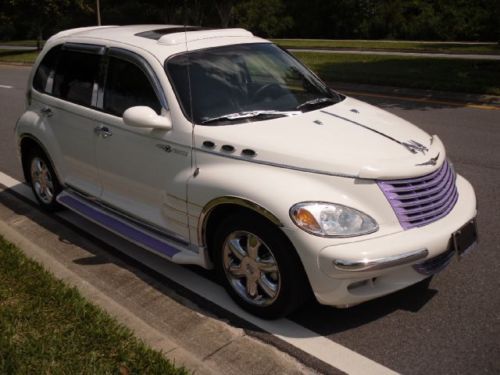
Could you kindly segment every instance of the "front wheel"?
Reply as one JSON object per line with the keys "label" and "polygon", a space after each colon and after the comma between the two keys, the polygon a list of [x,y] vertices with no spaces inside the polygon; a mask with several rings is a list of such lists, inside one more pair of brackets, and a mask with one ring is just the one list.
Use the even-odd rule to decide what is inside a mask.
{"label": "front wheel", "polygon": [[219,277],[230,295],[241,307],[255,315],[268,319],[275,319],[289,314],[303,303],[307,295],[308,282],[299,259],[290,243],[274,225],[255,215],[234,215],[227,218],[220,225],[215,235],[215,259],[216,267]]}

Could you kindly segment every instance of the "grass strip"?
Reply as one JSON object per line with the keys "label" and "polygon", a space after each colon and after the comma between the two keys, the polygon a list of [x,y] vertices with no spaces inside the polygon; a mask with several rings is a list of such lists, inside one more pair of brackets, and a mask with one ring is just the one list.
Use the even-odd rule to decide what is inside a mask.
{"label": "grass strip", "polygon": [[430,43],[410,41],[395,41],[373,40],[333,40],[311,39],[273,39],[274,42],[285,48],[294,49],[292,48],[331,49],[375,50],[386,51],[421,52],[432,53],[449,53],[472,54],[500,54],[500,44],[496,43],[491,44],[483,43],[464,43],[442,42]]}
{"label": "grass strip", "polygon": [[316,72],[326,81],[335,81],[353,83],[360,83],[424,89],[473,93],[496,95],[500,95],[500,61],[488,60],[469,60],[389,56],[319,53],[295,52],[294,55]]}
{"label": "grass strip", "polygon": [[21,251],[0,237],[0,374],[124,374],[134,373],[163,374],[188,374],[185,369],[175,367],[158,352],[151,349],[133,335],[129,329],[119,324],[112,318],[97,307],[87,302],[75,288],[71,288],[53,277],[38,264],[24,256]]}
{"label": "grass strip", "polygon": [[[16,46],[31,47],[37,47],[37,41],[35,40],[16,40],[12,41],[0,41],[0,45]],[[45,44],[45,41],[42,41],[42,46],[44,42]]]}
{"label": "grass strip", "polygon": [[0,49],[0,62],[16,63],[33,64],[36,59],[38,55],[38,51],[33,51],[11,50],[5,50]]}

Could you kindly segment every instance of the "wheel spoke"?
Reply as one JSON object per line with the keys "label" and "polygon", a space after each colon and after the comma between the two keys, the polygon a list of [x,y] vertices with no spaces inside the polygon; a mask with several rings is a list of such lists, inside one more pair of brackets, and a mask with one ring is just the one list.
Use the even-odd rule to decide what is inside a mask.
{"label": "wheel spoke", "polygon": [[53,194],[52,189],[51,189],[47,186],[46,186],[43,192],[46,198],[51,201],[53,197]]}
{"label": "wheel spoke", "polygon": [[43,165],[41,160],[40,159],[36,159],[35,165],[35,169],[38,174],[41,174],[43,170]]}
{"label": "wheel spoke", "polygon": [[246,283],[246,288],[248,295],[252,297],[256,297],[257,293],[257,280],[253,278],[247,278]]}
{"label": "wheel spoke", "polygon": [[49,177],[48,179],[47,177],[46,184],[47,189],[50,189],[52,191],[54,190],[54,186],[52,181]]}
{"label": "wheel spoke", "polygon": [[258,267],[261,272],[266,273],[278,272],[278,267],[274,260],[267,260],[265,261],[261,260],[257,262]]}
{"label": "wheel spoke", "polygon": [[235,238],[228,241],[228,246],[231,251],[231,252],[237,259],[242,260],[247,254],[245,250],[241,246],[239,238]]}
{"label": "wheel spoke", "polygon": [[258,256],[258,250],[261,244],[262,244],[258,237],[254,235],[249,233],[247,237],[247,241],[246,245],[247,251],[249,257],[255,260]]}
{"label": "wheel spoke", "polygon": [[229,266],[228,270],[231,274],[232,275],[237,278],[241,278],[245,276],[245,272],[242,268],[241,265],[237,265],[233,264]]}
{"label": "wheel spoke", "polygon": [[270,298],[274,298],[276,296],[277,290],[277,285],[271,283],[264,275],[260,275],[262,276],[257,280],[259,285],[262,289]]}

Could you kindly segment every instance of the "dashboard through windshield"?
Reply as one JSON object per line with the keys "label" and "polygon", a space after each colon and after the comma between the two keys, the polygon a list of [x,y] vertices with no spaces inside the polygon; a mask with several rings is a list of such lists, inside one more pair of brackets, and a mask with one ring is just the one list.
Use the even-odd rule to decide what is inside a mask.
{"label": "dashboard through windshield", "polygon": [[275,45],[266,43],[223,46],[178,54],[166,60],[165,69],[170,79],[186,117],[198,125],[214,125],[229,124],[262,120],[286,116],[291,116],[337,103],[342,97],[328,88],[322,81],[292,56]]}

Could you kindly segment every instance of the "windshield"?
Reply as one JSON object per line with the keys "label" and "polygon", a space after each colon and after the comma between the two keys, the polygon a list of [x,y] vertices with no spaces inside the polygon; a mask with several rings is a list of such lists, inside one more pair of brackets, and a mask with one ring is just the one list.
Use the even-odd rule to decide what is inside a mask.
{"label": "windshield", "polygon": [[[341,100],[341,96],[331,90],[311,72],[293,57],[275,45],[266,43],[223,46],[179,54],[166,61],[165,68],[186,116],[197,124],[214,125],[248,122],[293,115],[334,104]],[[190,86],[192,94],[190,99],[189,92]],[[188,70],[190,75],[188,80]]]}

